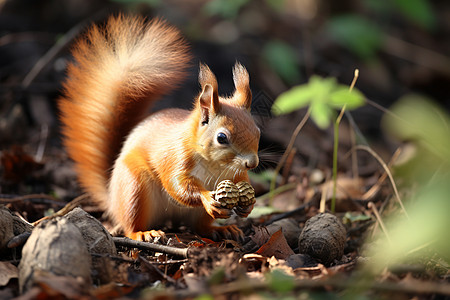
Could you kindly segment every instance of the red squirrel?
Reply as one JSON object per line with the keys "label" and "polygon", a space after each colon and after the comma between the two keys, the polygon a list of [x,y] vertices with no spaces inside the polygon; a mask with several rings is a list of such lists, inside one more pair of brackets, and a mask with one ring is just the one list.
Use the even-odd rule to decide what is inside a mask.
{"label": "red squirrel", "polygon": [[[59,102],[65,147],[74,161],[81,186],[98,203],[104,208],[113,221],[122,227],[126,236],[139,240],[146,240],[163,233],[159,230],[170,220],[173,225],[185,224],[198,234],[215,239],[228,238],[240,239],[243,233],[236,225],[222,226],[212,226],[214,219],[231,217],[232,210],[221,207],[212,197],[218,182],[227,179],[234,182],[249,181],[247,171],[258,166],[258,148],[260,132],[250,114],[252,96],[249,84],[249,75],[245,68],[237,62],[233,69],[235,91],[231,97],[219,97],[216,77],[206,65],[200,65],[199,80],[202,89],[196,99],[192,110],[166,109],[146,116],[148,109],[159,98],[175,89],[185,75],[191,59],[187,44],[178,30],[160,19],[148,21],[143,18],[119,15],[108,20],[104,26],[93,25],[82,38],[78,39],[73,49],[74,62],[69,64],[62,98]],[[253,204],[246,207],[235,207],[235,213],[246,218],[253,208]]]}

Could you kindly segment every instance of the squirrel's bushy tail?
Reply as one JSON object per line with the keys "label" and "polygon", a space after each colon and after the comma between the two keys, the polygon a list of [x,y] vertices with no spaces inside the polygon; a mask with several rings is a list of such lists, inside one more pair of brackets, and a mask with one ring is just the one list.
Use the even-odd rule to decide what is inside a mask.
{"label": "squirrel's bushy tail", "polygon": [[133,127],[145,117],[150,105],[158,98],[176,86],[182,79],[189,63],[190,57],[187,44],[183,39],[177,29],[158,19],[148,22],[143,17],[129,17],[121,15],[117,17],[111,17],[104,26],[92,26],[85,35],[77,41],[73,50],[74,60],[68,67],[68,77],[64,85],[64,93],[59,105],[63,127],[64,143],[70,156],[75,162],[81,186],[97,201],[104,204],[107,197],[107,187],[112,166],[120,151],[124,139]]}

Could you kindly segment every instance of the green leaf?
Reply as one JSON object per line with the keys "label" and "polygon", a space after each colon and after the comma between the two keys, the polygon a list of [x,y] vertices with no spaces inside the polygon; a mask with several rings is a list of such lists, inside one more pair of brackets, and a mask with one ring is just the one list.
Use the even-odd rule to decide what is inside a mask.
{"label": "green leaf", "polygon": [[313,92],[309,84],[304,84],[295,87],[281,94],[275,101],[272,107],[272,111],[275,115],[279,115],[286,114],[301,108],[307,106],[313,96]]}
{"label": "green leaf", "polygon": [[363,59],[372,59],[380,48],[382,44],[383,35],[378,26],[377,25],[362,17],[354,15],[345,15],[332,18],[327,25],[327,30],[335,41],[345,47],[352,51]]}
{"label": "green leaf", "polygon": [[436,18],[429,1],[425,0],[393,0],[394,3],[402,14],[403,14],[412,21],[416,23],[426,29],[431,30],[435,28],[437,23]]}
{"label": "green leaf", "polygon": [[350,110],[355,109],[364,105],[364,98],[363,94],[359,91],[354,88],[351,92],[347,86],[341,85],[337,90],[331,93],[330,97],[329,104],[335,108],[340,109],[346,104],[346,109]]}
{"label": "green leaf", "polygon": [[324,129],[330,125],[330,121],[335,113],[333,108],[342,108],[345,104],[350,109],[354,109],[364,104],[364,97],[362,93],[355,89],[351,93],[347,86],[337,84],[335,77],[323,78],[319,76],[312,76],[307,84],[299,85],[280,95],[276,100],[272,108],[272,112],[276,115],[286,114],[308,105],[309,104],[311,108],[311,119],[316,123],[319,128]]}
{"label": "green leaf", "polygon": [[336,88],[337,84],[336,79],[333,77],[327,78],[323,78],[319,76],[315,75],[311,77],[309,81],[309,85],[310,85],[312,90],[313,96],[312,102],[325,102],[329,99],[329,94]]}
{"label": "green leaf", "polygon": [[290,84],[294,84],[300,81],[301,76],[299,71],[299,67],[297,55],[296,51],[290,45],[286,43],[281,41],[274,40],[267,43],[264,47],[263,52],[263,56],[265,60],[274,71],[285,81]]}
{"label": "green leaf", "polygon": [[323,102],[316,101],[311,104],[311,118],[316,124],[319,128],[324,129],[328,128],[330,124],[331,117],[333,116],[334,112],[325,102]]}

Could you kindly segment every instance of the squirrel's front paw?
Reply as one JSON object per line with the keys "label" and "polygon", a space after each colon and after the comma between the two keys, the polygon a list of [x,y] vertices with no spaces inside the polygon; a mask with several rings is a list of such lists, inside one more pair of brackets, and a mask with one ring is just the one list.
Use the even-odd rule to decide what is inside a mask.
{"label": "squirrel's front paw", "polygon": [[232,213],[232,209],[228,208],[219,201],[215,200],[214,196],[214,192],[211,192],[211,195],[209,199],[203,203],[203,205],[206,211],[212,218],[216,219],[221,218],[225,219],[230,217]]}

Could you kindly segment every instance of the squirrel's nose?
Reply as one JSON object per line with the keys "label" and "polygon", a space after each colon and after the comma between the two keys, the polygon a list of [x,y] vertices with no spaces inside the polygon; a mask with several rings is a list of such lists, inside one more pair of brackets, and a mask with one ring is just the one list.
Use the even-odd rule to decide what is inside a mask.
{"label": "squirrel's nose", "polygon": [[251,169],[256,168],[259,162],[258,156],[256,155],[252,155],[247,157],[246,158],[244,162],[245,162],[245,166],[247,169]]}

